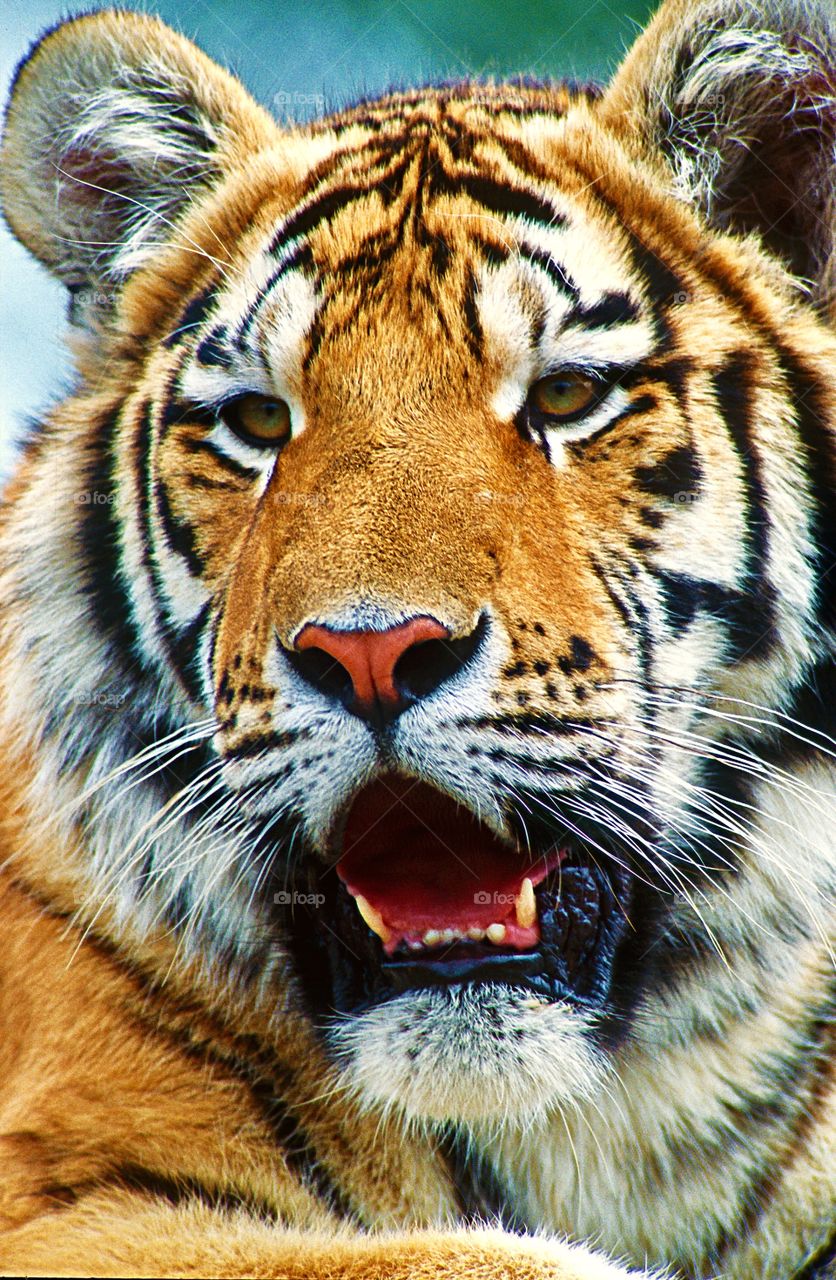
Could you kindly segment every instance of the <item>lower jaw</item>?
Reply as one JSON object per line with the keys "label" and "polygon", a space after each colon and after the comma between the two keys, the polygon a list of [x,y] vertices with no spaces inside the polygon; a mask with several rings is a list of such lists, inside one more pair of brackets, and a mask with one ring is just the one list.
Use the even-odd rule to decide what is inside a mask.
{"label": "lower jaw", "polygon": [[353,1018],[334,1021],[328,1034],[329,1047],[341,1070],[343,1086],[367,1109],[394,1108],[410,1121],[478,1126],[482,1123],[529,1127],[546,1118],[563,1104],[580,1103],[597,1095],[609,1076],[610,1058],[598,1043],[596,1015],[563,1002],[548,1003],[535,1000],[525,991],[502,984],[482,983],[412,991]]}

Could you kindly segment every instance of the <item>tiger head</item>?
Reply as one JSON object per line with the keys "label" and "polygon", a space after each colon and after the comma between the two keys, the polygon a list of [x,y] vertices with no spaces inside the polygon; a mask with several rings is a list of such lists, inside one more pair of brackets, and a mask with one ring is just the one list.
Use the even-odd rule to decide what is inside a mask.
{"label": "tiger head", "polygon": [[6,521],[4,662],[16,672],[3,724],[43,744],[38,793],[71,798],[90,902],[114,908],[115,928],[141,934],[173,930],[182,949],[283,1008],[289,999],[315,1019],[347,1082],[367,1100],[432,1120],[522,1115],[596,1093],[618,1053],[658,1036],[670,992],[747,929],[745,903],[768,913],[786,890],[787,845],[811,868],[828,859],[808,813],[791,828],[766,799],[782,711],[791,716],[832,646],[835,539],[825,511],[833,480],[832,159],[835,122],[832,33],[823,6],[671,2],[606,89],[466,83],[369,100],[306,126],[277,126],[231,77],[155,19],[121,12],[89,14],[48,34],[18,73],[4,150],[5,212],[18,237],[69,286],[80,383],[29,441]]}

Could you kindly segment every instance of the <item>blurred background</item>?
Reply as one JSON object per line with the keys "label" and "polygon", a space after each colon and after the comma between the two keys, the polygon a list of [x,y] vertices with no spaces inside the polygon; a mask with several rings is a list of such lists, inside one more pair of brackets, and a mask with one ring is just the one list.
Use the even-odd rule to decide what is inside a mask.
{"label": "blurred background", "polygon": [[[214,58],[238,74],[257,98],[277,115],[305,119],[367,93],[431,80],[515,74],[605,80],[656,6],[655,0],[402,0],[151,0],[135,4],[121,0],[122,5],[155,13],[202,46]],[[6,476],[27,421],[69,389],[73,375],[63,351],[64,291],[0,226],[0,476]],[[40,33],[72,12],[107,7],[103,0],[84,0],[68,7],[53,0],[2,0],[0,19],[0,78],[4,102],[16,63]]]}

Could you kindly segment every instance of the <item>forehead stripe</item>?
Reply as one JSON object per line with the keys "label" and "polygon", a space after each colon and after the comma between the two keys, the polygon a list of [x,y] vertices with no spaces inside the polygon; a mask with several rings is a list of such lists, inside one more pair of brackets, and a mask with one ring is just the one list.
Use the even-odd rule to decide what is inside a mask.
{"label": "forehead stripe", "polygon": [[166,348],[173,347],[184,332],[197,327],[205,321],[216,298],[216,287],[214,283],[208,286],[189,302],[174,329],[161,341],[161,345]]}
{"label": "forehead stripe", "polygon": [[366,187],[346,186],[327,191],[290,215],[289,219],[280,226],[269,248],[269,252],[276,257],[293,241],[309,234],[322,222],[330,219],[349,205],[374,193],[381,194],[386,190],[378,183],[371,183]]}
{"label": "forehead stripe", "polygon": [[579,305],[580,291],[577,285],[562,266],[546,251],[538,249],[523,243],[520,247],[520,252],[534,265],[543,270],[559,291],[569,296],[575,305]]}
{"label": "forehead stripe", "polygon": [[533,192],[477,174],[452,175],[440,167],[432,172],[429,179],[430,194],[435,197],[441,195],[454,196],[462,193],[494,214],[505,217],[519,217],[553,230],[563,227],[567,219],[546,200]]}
{"label": "forehead stripe", "polygon": [[567,318],[565,323],[569,325],[581,325],[588,329],[599,329],[634,322],[640,318],[637,304],[623,291],[608,291],[597,302],[587,306],[580,305],[574,308]]}
{"label": "forehead stripe", "polygon": [[235,345],[241,348],[245,343],[251,329],[257,319],[262,307],[275,285],[286,275],[296,269],[315,272],[316,266],[310,247],[305,244],[297,244],[287,255],[268,279],[239,325],[233,340]]}

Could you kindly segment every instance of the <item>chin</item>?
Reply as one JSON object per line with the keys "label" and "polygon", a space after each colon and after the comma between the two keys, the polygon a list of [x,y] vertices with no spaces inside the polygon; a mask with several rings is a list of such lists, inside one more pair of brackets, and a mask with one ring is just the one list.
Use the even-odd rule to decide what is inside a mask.
{"label": "chin", "polygon": [[592,1097],[604,1086],[609,1070],[609,1057],[596,1043],[594,1018],[565,1002],[549,1003],[524,990],[497,983],[474,983],[408,992],[352,1018],[342,1018],[332,1025],[329,1033],[347,1087],[365,1105],[397,1111],[411,1122],[530,1125],[556,1108]]}

